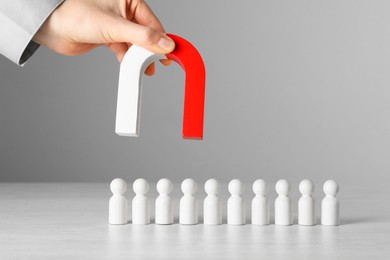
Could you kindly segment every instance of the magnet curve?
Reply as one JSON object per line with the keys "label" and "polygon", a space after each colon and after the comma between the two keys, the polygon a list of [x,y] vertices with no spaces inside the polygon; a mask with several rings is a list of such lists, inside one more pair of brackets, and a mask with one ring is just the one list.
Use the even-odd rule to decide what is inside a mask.
{"label": "magnet curve", "polygon": [[206,76],[204,63],[201,56],[195,47],[188,41],[178,36],[171,34],[166,34],[175,41],[176,45],[175,49],[171,53],[167,54],[168,58],[178,63],[182,67],[185,72],[185,90],[182,134],[184,139],[203,139],[204,106]]}
{"label": "magnet curve", "polygon": [[141,101],[142,87],[141,89],[143,74],[146,68],[152,63],[161,59],[166,59],[166,56],[162,54],[155,54],[139,46],[134,45],[129,48],[123,59],[120,67],[120,71],[118,87],[117,107],[116,116],[116,124],[115,131],[118,135],[138,137],[139,135],[139,125]]}
{"label": "magnet curve", "polygon": [[153,53],[139,46],[133,45],[124,56],[120,68],[120,73],[118,87],[117,112],[116,115],[116,126],[115,130],[118,135],[139,137],[139,129],[141,98],[141,92],[143,72],[151,63],[159,60],[168,58],[176,62],[182,67],[185,72],[185,90],[182,134],[184,139],[203,139],[203,133],[204,108],[205,86],[205,69],[203,61],[199,53],[193,45],[181,37],[171,34],[167,34],[177,43],[174,51],[166,55]]}

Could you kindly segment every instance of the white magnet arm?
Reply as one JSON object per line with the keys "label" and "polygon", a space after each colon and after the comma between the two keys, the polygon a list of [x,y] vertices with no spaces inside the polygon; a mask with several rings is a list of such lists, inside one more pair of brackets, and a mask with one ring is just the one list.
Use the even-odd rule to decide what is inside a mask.
{"label": "white magnet arm", "polygon": [[145,70],[151,63],[162,59],[166,59],[166,56],[162,54],[155,54],[139,46],[133,45],[127,52],[124,57],[121,64],[120,69],[118,88],[116,123],[115,131],[118,135],[125,136],[132,136],[137,137],[139,133],[140,110],[142,77]]}

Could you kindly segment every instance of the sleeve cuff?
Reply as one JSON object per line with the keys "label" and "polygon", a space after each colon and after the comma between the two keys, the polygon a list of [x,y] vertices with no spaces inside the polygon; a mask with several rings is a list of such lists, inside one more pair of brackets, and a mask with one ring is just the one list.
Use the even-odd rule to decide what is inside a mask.
{"label": "sleeve cuff", "polygon": [[51,14],[64,0],[36,0],[22,1],[18,0],[16,1],[6,1],[4,5],[1,6],[0,11],[0,30],[2,35],[0,43],[0,53],[17,64],[23,66],[25,62],[29,59],[38,48],[40,45],[31,40],[42,25]]}
{"label": "sleeve cuff", "polygon": [[34,53],[39,47],[40,45],[34,42],[35,41],[30,41],[26,48],[22,54],[19,60],[19,65],[24,64]]}

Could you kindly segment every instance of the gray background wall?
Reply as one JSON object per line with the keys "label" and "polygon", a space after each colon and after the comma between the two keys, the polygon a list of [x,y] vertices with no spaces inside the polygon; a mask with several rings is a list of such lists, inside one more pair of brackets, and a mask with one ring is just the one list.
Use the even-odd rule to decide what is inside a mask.
{"label": "gray background wall", "polygon": [[130,181],[142,176],[153,182],[166,176],[177,182],[189,176],[201,182],[212,176],[224,182],[237,176],[247,182],[259,177],[272,181],[282,177],[295,181],[306,177],[318,182],[333,177],[342,183],[389,181],[390,165],[390,1],[191,1],[165,0],[148,1],[169,32],[183,36],[192,42],[203,55],[207,71],[204,141],[190,141],[181,139],[184,75],[177,63],[167,68],[159,66],[156,76],[144,80],[140,138],[119,137],[114,132],[117,86],[119,65],[114,56],[106,49],[100,48],[80,57],[62,57],[42,47],[23,69],[0,56],[0,181],[108,181],[119,175]]}

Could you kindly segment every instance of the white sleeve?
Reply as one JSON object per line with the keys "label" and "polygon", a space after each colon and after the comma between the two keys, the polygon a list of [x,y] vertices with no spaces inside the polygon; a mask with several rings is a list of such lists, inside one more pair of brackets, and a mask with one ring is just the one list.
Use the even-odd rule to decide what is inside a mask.
{"label": "white sleeve", "polygon": [[0,0],[0,53],[12,61],[22,66],[40,45],[32,41],[33,37],[48,17],[64,0]]}

